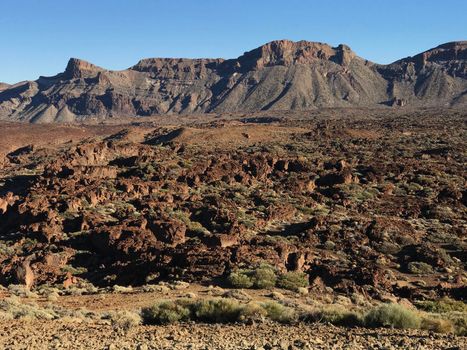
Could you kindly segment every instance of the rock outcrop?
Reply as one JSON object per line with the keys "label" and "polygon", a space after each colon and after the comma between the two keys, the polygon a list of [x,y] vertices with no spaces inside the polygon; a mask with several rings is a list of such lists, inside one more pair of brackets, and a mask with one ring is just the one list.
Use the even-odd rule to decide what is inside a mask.
{"label": "rock outcrop", "polygon": [[[4,179],[0,187],[0,263],[0,284],[21,283],[28,286],[59,283],[68,286],[79,280],[86,280],[98,285],[141,285],[149,281],[178,280],[212,283],[225,280],[232,271],[269,264],[281,272],[298,271],[305,272],[315,288],[348,294],[360,293],[379,298],[391,294],[412,299],[431,298],[446,295],[459,298],[465,294],[465,225],[467,197],[465,175],[465,113],[456,110],[411,112],[403,110],[390,118],[384,110],[378,118],[343,118],[341,114],[319,120],[285,120],[278,125],[221,121],[187,127],[126,125],[123,130],[99,125],[102,135],[73,142],[63,141],[55,149],[29,144],[7,154],[8,163],[1,169]],[[21,135],[41,126],[22,124]]]}
{"label": "rock outcrop", "polygon": [[0,119],[23,120],[37,123],[68,122],[92,117],[97,118],[128,116],[145,116],[163,114],[223,112],[247,112],[263,110],[304,110],[322,107],[330,107],[425,106],[461,107],[467,105],[467,66],[466,62],[467,42],[463,41],[444,44],[415,56],[406,58],[387,65],[376,64],[357,56],[349,47],[342,45],[335,47],[316,42],[279,40],[268,43],[235,59],[171,59],[160,58],[144,59],[128,69],[120,71],[110,71],[79,59],[70,59],[65,71],[53,77],[41,77],[35,81],[24,82],[9,86],[0,85]]}

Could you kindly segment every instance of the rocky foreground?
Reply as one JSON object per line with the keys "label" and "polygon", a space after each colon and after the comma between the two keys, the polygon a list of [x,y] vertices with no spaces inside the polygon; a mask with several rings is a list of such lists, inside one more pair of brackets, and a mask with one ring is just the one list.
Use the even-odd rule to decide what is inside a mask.
{"label": "rocky foreground", "polygon": [[295,349],[388,349],[465,349],[467,345],[467,338],[448,335],[442,335],[419,331],[407,331],[384,329],[376,329],[370,330],[362,328],[351,329],[324,325],[294,325],[264,324],[242,325],[220,325],[186,324],[166,326],[141,326],[133,328],[126,332],[114,329],[111,325],[105,324],[72,323],[52,321],[31,322],[25,321],[11,321],[0,325],[0,346],[4,349],[117,349],[241,349],[249,350],[272,349],[290,350]]}
{"label": "rocky foreground", "polygon": [[[0,288],[0,346],[7,349],[82,348],[227,349],[318,348],[393,349],[465,349],[467,307],[465,301],[467,280],[465,231],[467,214],[465,126],[466,113],[453,110],[428,110],[389,114],[357,110],[348,119],[341,110],[316,115],[311,112],[289,118],[268,115],[238,116],[162,124],[152,119],[120,125],[43,126],[6,124],[0,131],[0,284],[7,288]],[[144,310],[169,297],[174,324],[161,327],[160,304],[147,316]],[[221,319],[206,319],[206,305],[211,306],[209,298],[229,298],[216,306]],[[372,317],[383,303],[389,303],[390,315],[384,314],[375,322]],[[384,326],[418,330],[396,330],[374,328]],[[126,313],[122,322],[116,309]],[[206,325],[208,321],[231,325]]]}

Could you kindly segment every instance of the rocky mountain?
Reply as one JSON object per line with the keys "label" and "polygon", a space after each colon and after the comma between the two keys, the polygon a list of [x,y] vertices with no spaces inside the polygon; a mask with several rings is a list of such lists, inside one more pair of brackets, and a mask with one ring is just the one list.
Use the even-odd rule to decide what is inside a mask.
{"label": "rocky mountain", "polygon": [[9,86],[8,84],[0,82],[0,91],[7,89]]}
{"label": "rocky mountain", "polygon": [[120,71],[110,71],[79,59],[71,58],[64,72],[52,77],[41,77],[37,80],[19,83],[5,88],[0,87],[0,118],[36,122],[72,121],[92,117],[150,116],[156,114],[246,112],[262,110],[304,110],[322,107],[424,106],[461,107],[467,105],[467,41],[447,43],[412,57],[405,58],[388,65],[380,65],[359,57],[347,46],[332,47],[327,44],[303,41],[296,42],[282,40],[271,42],[246,53],[235,59],[184,59],[160,58],[144,59],[128,69]]}

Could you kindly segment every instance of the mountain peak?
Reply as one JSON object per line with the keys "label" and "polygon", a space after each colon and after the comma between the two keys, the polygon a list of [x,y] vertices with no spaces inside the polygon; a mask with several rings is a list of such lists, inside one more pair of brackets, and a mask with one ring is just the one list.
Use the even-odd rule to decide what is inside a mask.
{"label": "mountain peak", "polygon": [[420,68],[424,67],[427,63],[431,62],[440,63],[449,61],[453,62],[463,60],[467,60],[467,41],[455,41],[451,42],[445,43],[438,46],[425,51],[416,55],[412,57],[408,57],[397,61],[394,63],[405,62],[412,62],[416,64]]}
{"label": "mountain peak", "polygon": [[99,72],[104,71],[104,69],[97,66],[87,61],[76,58],[70,58],[67,65],[66,69],[64,73],[67,78],[82,78],[94,76]]}
{"label": "mountain peak", "polygon": [[446,43],[412,57],[408,57],[388,65],[373,64],[359,57],[347,46],[342,44],[334,47],[325,43],[306,41],[275,40],[249,51],[237,58],[225,60],[221,59],[153,58],[142,60],[133,67],[120,71],[106,70],[84,60],[71,58],[64,72],[50,78],[40,77],[37,81],[18,84],[0,90],[0,117],[41,122],[97,117],[146,116],[165,114],[256,112],[262,110],[304,110],[327,107],[371,107],[394,106],[427,107],[438,106],[458,108],[467,106],[467,45],[465,41]]}
{"label": "mountain peak", "polygon": [[335,48],[325,43],[305,41],[304,40],[295,42],[290,40],[276,40],[265,44],[251,51],[247,52],[238,59],[243,67],[251,69],[252,68],[260,69],[264,67],[277,65],[308,64],[318,60],[329,60],[342,65],[346,65],[356,56],[348,46],[342,44]]}
{"label": "mountain peak", "polygon": [[440,45],[432,49],[426,51],[414,57],[421,57],[424,62],[432,61],[430,62],[466,60],[467,58],[467,41],[458,41],[454,42],[451,42]]}

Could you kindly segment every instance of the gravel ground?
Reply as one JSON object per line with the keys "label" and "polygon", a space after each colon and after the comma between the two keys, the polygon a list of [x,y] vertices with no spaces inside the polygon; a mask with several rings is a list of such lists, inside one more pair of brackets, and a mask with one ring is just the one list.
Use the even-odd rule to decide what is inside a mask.
{"label": "gravel ground", "polygon": [[83,323],[59,321],[23,321],[13,320],[0,324],[0,348],[7,349],[173,349],[317,349],[467,349],[467,338],[450,335],[441,335],[418,331],[404,331],[385,329],[352,329],[323,325],[307,325],[303,324],[291,326],[275,324],[226,325],[185,324],[170,326],[141,326],[135,327],[126,332],[121,330],[114,329],[111,325],[103,323]]}

